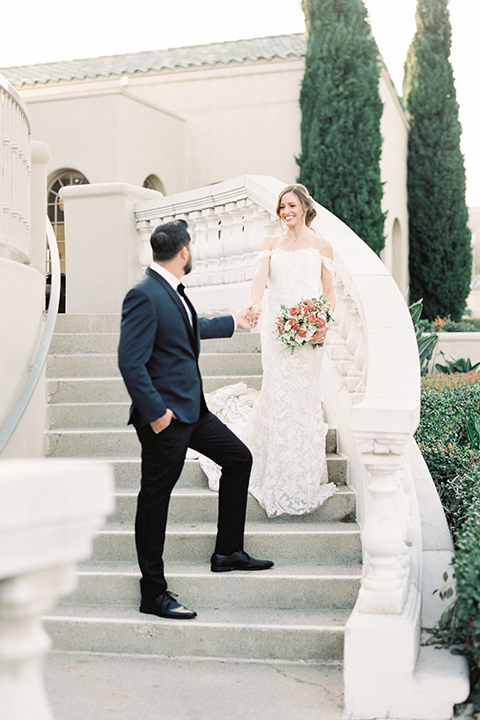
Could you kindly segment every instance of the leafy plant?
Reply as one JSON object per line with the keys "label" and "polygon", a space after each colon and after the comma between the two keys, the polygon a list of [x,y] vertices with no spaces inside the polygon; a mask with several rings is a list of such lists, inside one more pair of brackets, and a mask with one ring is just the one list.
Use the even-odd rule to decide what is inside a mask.
{"label": "leafy plant", "polygon": [[421,315],[423,306],[423,298],[408,307],[410,312],[415,331],[420,360],[421,374],[423,375],[427,374],[430,362],[437,344],[438,340],[437,334],[423,331],[425,326],[421,319]]}
{"label": "leafy plant", "polygon": [[476,415],[473,415],[467,418],[466,429],[468,439],[470,443],[470,447],[476,450],[480,449],[480,416]]}
{"label": "leafy plant", "polygon": [[440,372],[445,374],[462,373],[468,373],[480,366],[480,362],[473,364],[470,359],[461,358],[454,360],[453,357],[451,361],[445,359],[443,353],[441,353],[443,356],[445,361],[445,365],[438,363],[435,364],[435,368]]}

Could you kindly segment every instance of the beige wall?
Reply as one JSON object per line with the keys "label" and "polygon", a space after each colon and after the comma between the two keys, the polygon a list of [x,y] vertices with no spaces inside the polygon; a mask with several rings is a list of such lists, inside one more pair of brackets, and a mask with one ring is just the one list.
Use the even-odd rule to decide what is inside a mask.
{"label": "beige wall", "polygon": [[294,157],[300,152],[300,110],[298,101],[304,65],[303,59],[291,61],[256,63],[163,73],[154,77],[130,80],[128,92],[175,110],[187,119],[189,148],[188,155],[188,175],[183,189],[187,190],[246,174],[272,175],[286,182],[293,182],[299,173]]}
{"label": "beige wall", "polygon": [[387,213],[385,224],[386,245],[381,257],[405,296],[409,286],[408,263],[408,223],[407,200],[407,160],[409,127],[406,115],[387,72],[383,68],[379,88],[384,108],[381,124],[381,130],[384,140],[382,149],[381,168],[381,176],[384,183],[384,191],[382,207]]}
{"label": "beige wall", "polygon": [[[33,363],[44,326],[43,311],[45,300],[45,279],[41,273],[28,266],[8,259],[0,258],[0,324],[0,395],[2,399],[0,403],[0,428],[4,426],[22,391]],[[11,457],[41,457],[44,453],[45,413],[45,380],[43,376],[20,423],[2,454],[2,458]]]}
{"label": "beige wall", "polygon": [[149,174],[157,174],[167,186],[179,186],[184,182],[186,157],[185,121],[177,116],[127,96],[119,88],[113,92],[103,92],[93,95],[69,95],[61,99],[57,97],[47,97],[27,102],[32,125],[32,134],[51,146],[51,156],[48,163],[49,177],[61,169],[74,169],[83,173],[91,183],[125,181],[141,186]]}

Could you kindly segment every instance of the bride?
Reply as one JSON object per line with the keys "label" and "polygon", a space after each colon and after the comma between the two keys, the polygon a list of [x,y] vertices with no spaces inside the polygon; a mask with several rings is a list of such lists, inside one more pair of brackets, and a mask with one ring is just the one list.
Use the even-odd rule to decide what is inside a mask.
{"label": "bride", "polygon": [[263,378],[261,391],[241,433],[241,437],[253,454],[253,466],[249,490],[270,517],[285,514],[298,515],[312,512],[335,492],[335,484],[328,483],[325,444],[327,427],[324,422],[319,380],[323,349],[327,328],[316,332],[306,345],[296,347],[293,353],[279,339],[276,331],[277,319],[283,305],[290,307],[301,301],[325,295],[334,310],[335,299],[333,288],[333,250],[329,242],[315,234],[311,224],[317,213],[312,199],[302,184],[292,184],[283,189],[278,198],[276,212],[285,227],[281,235],[266,237],[261,243],[258,265],[252,281],[252,303],[256,312],[260,313],[265,290],[261,327]]}

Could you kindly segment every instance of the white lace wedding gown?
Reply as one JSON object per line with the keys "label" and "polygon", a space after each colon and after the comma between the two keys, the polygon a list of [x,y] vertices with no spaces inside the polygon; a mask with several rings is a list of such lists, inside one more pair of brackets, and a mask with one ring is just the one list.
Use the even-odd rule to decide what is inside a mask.
{"label": "white lace wedding gown", "polygon": [[314,248],[306,248],[291,252],[278,249],[263,252],[270,254],[270,272],[261,321],[263,379],[261,391],[240,435],[251,451],[254,459],[249,490],[270,517],[285,514],[299,515],[311,512],[320,506],[335,492],[336,485],[328,483],[325,442],[327,427],[324,421],[320,388],[320,368],[324,350],[309,343],[295,349],[293,355],[288,347],[279,341],[276,329],[276,320],[283,304],[289,307],[304,299],[319,297],[322,291],[321,282],[322,263],[333,274],[333,262]]}
{"label": "white lace wedding gown", "polygon": [[[317,297],[322,293],[321,280],[322,262],[333,275],[333,262],[312,247],[291,252],[276,249],[259,254],[259,259],[267,254],[271,255],[269,280],[261,320],[261,332],[263,377],[261,393],[250,389],[243,382],[223,387],[205,396],[209,408],[245,442],[252,452],[254,460],[249,490],[270,517],[286,514],[299,515],[311,512],[323,504],[336,491],[336,485],[327,482],[327,471],[325,441],[327,427],[324,422],[319,379],[323,348],[308,343],[302,347],[297,347],[292,355],[290,349],[279,341],[276,329],[276,319],[283,304],[291,306],[303,299]],[[189,450],[189,457],[199,457],[201,466],[207,476],[210,490],[218,491],[221,470],[214,462],[202,455]]]}

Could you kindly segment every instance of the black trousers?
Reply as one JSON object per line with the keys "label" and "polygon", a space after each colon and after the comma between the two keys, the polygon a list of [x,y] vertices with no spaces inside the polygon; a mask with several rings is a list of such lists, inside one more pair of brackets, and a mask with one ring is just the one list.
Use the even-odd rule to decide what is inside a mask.
{"label": "black trousers", "polygon": [[164,573],[163,553],[168,510],[171,493],[183,469],[186,453],[189,447],[212,459],[222,468],[219,490],[217,534],[215,552],[226,556],[243,548],[245,520],[249,478],[252,464],[252,456],[247,447],[211,412],[205,411],[196,423],[186,424],[173,419],[170,425],[159,434],[155,434],[149,424],[141,426],[135,411],[132,420],[142,447],[141,486],[138,498],[135,525],[135,535],[137,554],[142,577],[140,582],[142,597],[153,599],[168,588]]}

